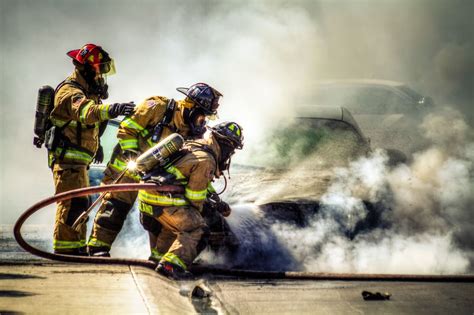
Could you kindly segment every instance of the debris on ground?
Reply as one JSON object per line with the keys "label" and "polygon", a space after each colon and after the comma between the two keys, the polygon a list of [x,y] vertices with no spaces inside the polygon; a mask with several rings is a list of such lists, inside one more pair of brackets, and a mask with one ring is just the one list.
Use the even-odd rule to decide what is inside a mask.
{"label": "debris on ground", "polygon": [[391,296],[391,294],[387,292],[382,293],[378,292],[372,293],[374,292],[366,291],[362,291],[362,295],[363,299],[367,301],[378,300],[389,300]]}

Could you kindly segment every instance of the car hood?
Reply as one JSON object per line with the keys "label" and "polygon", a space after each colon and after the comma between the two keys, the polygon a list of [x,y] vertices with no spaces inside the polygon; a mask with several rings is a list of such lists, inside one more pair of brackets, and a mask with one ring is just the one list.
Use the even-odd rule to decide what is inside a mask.
{"label": "car hood", "polygon": [[[261,205],[281,202],[286,203],[319,202],[322,196],[326,194],[336,175],[335,168],[331,169],[330,168],[312,169],[296,168],[291,170],[257,170],[244,172],[240,172],[232,175],[232,184],[231,188],[227,194],[226,199],[231,203],[253,203],[257,205]],[[351,192],[356,196],[362,199],[367,199],[364,190]]]}

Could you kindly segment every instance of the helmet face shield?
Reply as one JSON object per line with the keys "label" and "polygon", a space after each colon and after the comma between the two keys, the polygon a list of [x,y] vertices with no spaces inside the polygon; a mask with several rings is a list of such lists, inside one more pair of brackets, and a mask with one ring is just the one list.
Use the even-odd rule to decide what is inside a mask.
{"label": "helmet face shield", "polygon": [[108,61],[95,64],[94,64],[91,66],[95,69],[96,73],[103,75],[110,76],[116,73],[115,64],[113,59],[111,59]]}

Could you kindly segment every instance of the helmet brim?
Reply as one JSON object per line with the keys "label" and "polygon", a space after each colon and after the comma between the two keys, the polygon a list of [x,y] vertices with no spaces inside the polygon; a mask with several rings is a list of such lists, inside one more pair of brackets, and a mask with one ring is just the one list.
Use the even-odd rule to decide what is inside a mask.
{"label": "helmet brim", "polygon": [[177,91],[187,96],[188,96],[188,93],[187,93],[189,89],[190,88],[181,87],[176,88]]}
{"label": "helmet brim", "polygon": [[80,49],[74,49],[76,50],[72,50],[68,52],[67,53],[68,56],[74,59],[76,59],[76,58],[80,51]]}

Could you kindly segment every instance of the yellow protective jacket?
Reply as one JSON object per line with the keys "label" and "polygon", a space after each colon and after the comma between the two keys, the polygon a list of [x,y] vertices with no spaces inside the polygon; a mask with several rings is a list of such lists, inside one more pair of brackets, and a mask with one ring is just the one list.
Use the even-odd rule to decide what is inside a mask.
{"label": "yellow protective jacket", "polygon": [[165,126],[162,131],[160,139],[154,143],[151,138],[155,126],[162,121],[166,111],[169,99],[161,96],[154,96],[148,98],[136,107],[134,114],[130,117],[126,117],[121,123],[117,134],[120,148],[116,148],[114,155],[108,166],[117,172],[123,171],[126,167],[127,162],[123,155],[123,151],[128,150],[132,150],[138,153],[142,153],[152,147],[161,140],[173,133],[178,133],[186,139],[189,135],[190,131],[188,125],[184,122],[182,113],[185,107],[193,106],[193,104],[184,100],[176,101],[176,106],[169,126]]}
{"label": "yellow protective jacket", "polygon": [[[61,164],[88,165],[90,164],[98,147],[99,139],[99,126],[101,122],[109,119],[108,111],[109,105],[102,104],[98,96],[90,93],[88,90],[88,85],[85,80],[77,70],[59,87],[55,94],[54,107],[51,113],[50,118],[53,124],[59,128],[63,128],[62,135],[66,138],[67,142],[65,147],[59,147],[53,152],[49,151],[49,165],[51,166],[53,162]],[[68,81],[73,81],[73,83],[68,83]]]}
{"label": "yellow protective jacket", "polygon": [[[220,149],[215,139],[212,136],[208,139],[203,139],[192,141],[188,141],[185,143],[188,153],[172,165],[165,168],[167,172],[174,175],[179,182],[180,180],[185,187],[185,191],[184,195],[178,195],[162,194],[156,191],[148,190],[140,190],[138,196],[140,203],[139,207],[140,211],[153,215],[152,206],[160,206],[165,207],[190,205],[201,211],[205,200],[207,197],[208,193],[214,192],[211,182],[218,172],[218,168],[216,159],[219,159],[220,153]],[[202,146],[207,146],[213,153],[204,150]]]}

